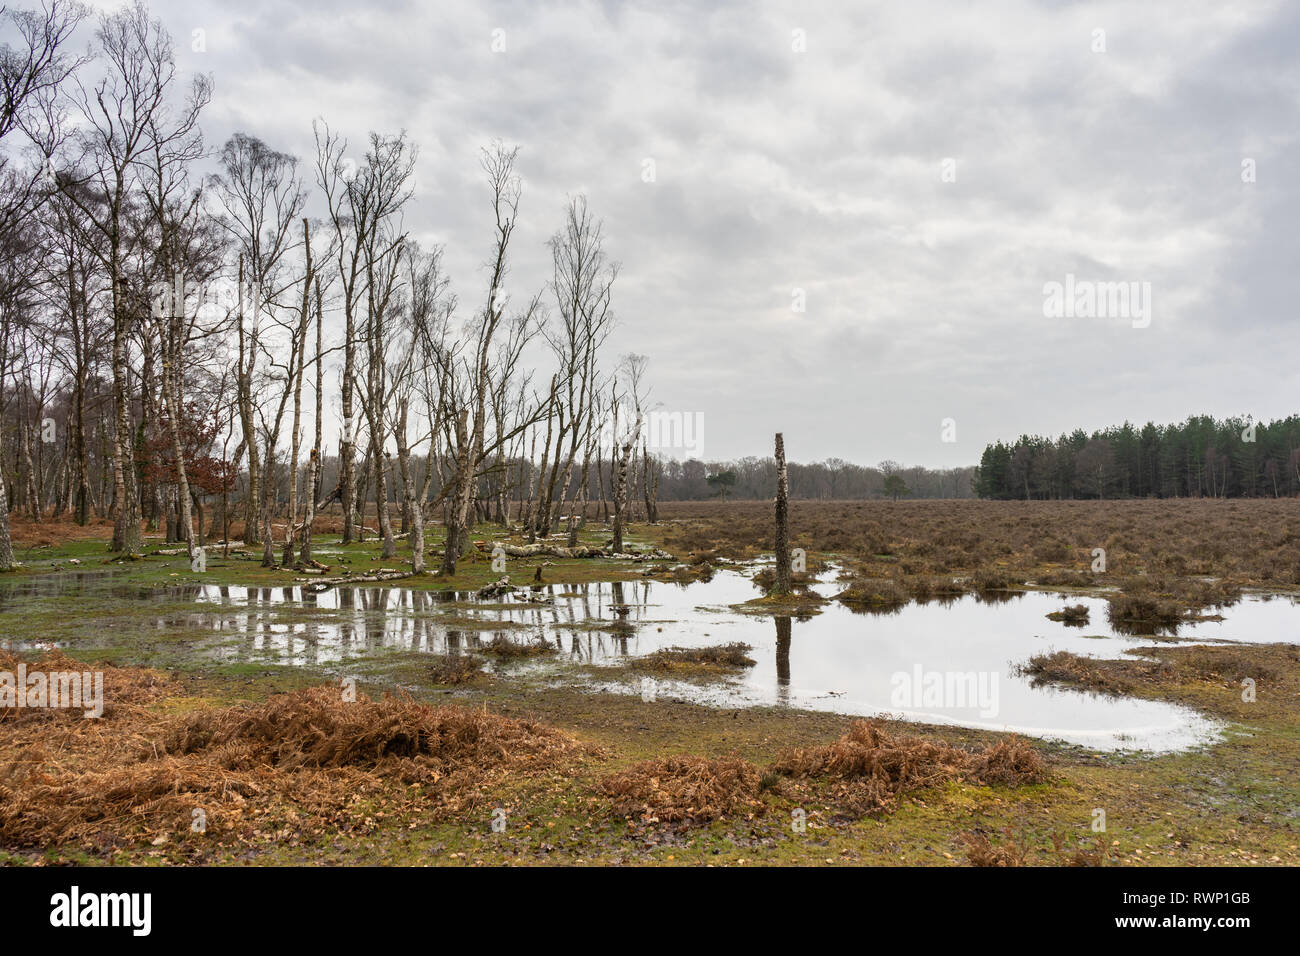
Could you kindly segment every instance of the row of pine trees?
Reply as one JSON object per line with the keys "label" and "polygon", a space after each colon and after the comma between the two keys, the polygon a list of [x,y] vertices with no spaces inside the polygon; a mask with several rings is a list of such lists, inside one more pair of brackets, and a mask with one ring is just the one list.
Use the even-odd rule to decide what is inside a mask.
{"label": "row of pine trees", "polygon": [[1300,495],[1300,415],[1264,424],[1245,418],[1218,419],[1205,415],[1190,417],[1180,424],[1134,426],[1128,422],[1089,434],[1081,429],[1055,439],[1027,435],[1010,444],[999,442],[986,446],[973,479],[975,494],[984,499],[1101,499],[1139,497],[1279,497]]}

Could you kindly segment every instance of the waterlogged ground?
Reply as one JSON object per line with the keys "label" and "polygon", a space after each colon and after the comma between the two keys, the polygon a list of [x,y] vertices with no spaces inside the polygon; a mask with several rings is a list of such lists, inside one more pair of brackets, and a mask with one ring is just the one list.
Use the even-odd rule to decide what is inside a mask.
{"label": "waterlogged ground", "polygon": [[[285,693],[353,677],[370,697],[403,686],[419,701],[532,721],[567,732],[606,755],[571,775],[504,778],[464,813],[435,819],[403,789],[392,806],[369,796],[322,837],[284,836],[257,816],[218,840],[192,834],[189,811],[160,835],[94,848],[72,837],[43,848],[14,842],[0,847],[0,862],[525,864],[961,864],[972,833],[1026,846],[1030,863],[1060,864],[1059,844],[1104,852],[1106,865],[1300,865],[1300,660],[1293,600],[1248,598],[1175,635],[1127,637],[1111,630],[1090,567],[1092,548],[1105,543],[1116,588],[1148,574],[1231,579],[1244,587],[1296,592],[1294,503],[1228,503],[867,503],[864,507],[797,502],[795,545],[864,577],[970,575],[991,568],[1013,581],[1049,582],[1075,592],[1034,591],[999,602],[912,605],[892,614],[856,614],[839,604],[822,604],[818,616],[780,619],[765,603],[733,610],[757,596],[746,567],[686,586],[645,579],[646,564],[609,559],[511,561],[510,578],[526,587],[516,596],[480,603],[470,592],[500,576],[487,554],[471,554],[452,580],[431,576],[402,582],[411,588],[359,587],[304,593],[292,569],[260,568],[258,556],[209,551],[207,573],[192,575],[184,554],[121,559],[106,553],[107,524],[70,541],[46,526],[20,527],[22,571],[0,577],[0,644],[32,652],[57,644],[79,661],[163,667],[180,690],[150,713],[208,713],[275,702]],[[913,723],[881,723],[890,732],[977,750],[1005,739],[981,727],[1031,726],[1015,709],[1029,701],[1038,729],[1107,735],[1124,749],[1033,741],[1051,769],[1046,783],[1015,787],[954,782],[917,791],[883,817],[847,818],[834,809],[834,788],[764,795],[768,810],[686,827],[613,814],[598,795],[604,777],[671,754],[742,759],[764,769],[792,749],[824,746],[849,730],[855,711],[899,713],[894,676],[920,665],[922,687]],[[639,545],[661,547],[694,566],[762,555],[771,506],[754,505],[750,516],[713,502],[702,514],[637,528]],[[665,645],[723,644],[749,643],[755,664],[733,675],[647,672],[634,659]],[[924,680],[936,671],[961,676],[966,671],[998,677],[995,717],[926,705]],[[1014,665],[1053,649],[1092,655],[1089,672],[1037,689],[1016,674]],[[322,539],[320,553],[335,575],[401,567],[372,541],[342,547]],[[1090,610],[1090,624],[1072,629],[1045,616],[1080,602]],[[64,753],[50,752],[51,771],[97,772],[98,761],[72,768]],[[1162,743],[1140,730],[1173,716],[1177,733]],[[552,653],[510,659],[492,643],[514,647],[546,645]],[[1210,739],[1156,756],[1136,747],[1180,747],[1195,740],[1198,720]],[[1118,700],[1067,689],[1095,683],[1123,694]],[[466,683],[453,682],[458,658],[481,670]],[[499,834],[488,812],[506,808],[510,826]],[[534,598],[526,585],[540,567],[547,583]],[[808,812],[806,833],[790,829],[795,809]],[[600,546],[608,534],[593,526],[582,543]],[[1241,677],[1257,681],[1258,696],[1244,699]],[[14,738],[5,759],[31,758]]]}
{"label": "waterlogged ground", "polygon": [[[137,663],[289,666],[365,676],[399,664],[391,673],[412,690],[426,690],[412,661],[462,655],[505,678],[728,707],[771,705],[847,715],[890,715],[908,720],[1025,734],[1103,750],[1179,751],[1216,740],[1224,725],[1186,706],[1154,699],[1113,696],[1034,682],[1017,671],[1032,655],[1060,650],[1113,660],[1153,639],[1125,635],[1107,626],[1104,599],[1030,591],[907,605],[891,611],[863,613],[831,601],[805,617],[755,613],[742,605],[760,595],[747,569],[718,571],[710,580],[680,584],[651,580],[529,586],[502,597],[480,600],[473,593],[377,586],[339,587],[315,592],[310,585],[259,587],[215,584],[143,585],[111,572],[74,572],[0,582],[0,645],[17,651],[48,647],[112,650]],[[1215,644],[1294,642],[1300,612],[1293,597],[1247,597],[1215,619],[1184,626],[1162,640]],[[736,642],[749,644],[755,666],[709,680],[646,677],[625,667],[629,659],[669,647],[700,647]],[[1087,606],[1091,623],[1075,628],[1046,618],[1067,603]],[[494,642],[547,648],[549,652],[514,661],[487,652]],[[828,598],[840,589],[831,571],[815,589]]]}

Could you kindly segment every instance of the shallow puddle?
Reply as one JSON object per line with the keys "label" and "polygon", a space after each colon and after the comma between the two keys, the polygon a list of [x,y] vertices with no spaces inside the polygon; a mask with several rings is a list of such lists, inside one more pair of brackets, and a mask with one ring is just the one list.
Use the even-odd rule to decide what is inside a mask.
{"label": "shallow puddle", "polygon": [[[1132,749],[1162,752],[1194,746],[1216,737],[1219,725],[1180,705],[1034,685],[1016,669],[1034,654],[1057,650],[1116,658],[1126,649],[1153,643],[1154,637],[1121,635],[1107,625],[1104,599],[1035,592],[1008,594],[992,600],[967,595],[950,601],[911,604],[890,612],[859,613],[835,602],[822,605],[822,613],[803,618],[741,615],[730,608],[759,595],[746,573],[729,570],[685,585],[656,581],[545,586],[482,602],[471,593],[441,594],[398,587],[339,587],[316,593],[305,587],[186,586],[150,590],[115,584],[109,576],[76,574],[32,580],[0,590],[0,613],[21,613],[22,599],[83,588],[121,599],[163,601],[169,609],[141,626],[192,633],[201,651],[224,660],[324,665],[395,651],[440,654],[472,653],[499,636],[514,642],[547,642],[560,652],[516,666],[550,678],[651,698],[666,695],[721,706],[777,705],[862,715],[887,714],[924,722],[949,723],[1058,739],[1101,750]],[[735,642],[751,644],[756,665],[729,679],[706,684],[654,678],[621,680],[572,665],[616,665],[667,646],[696,647]],[[1295,642],[1296,600],[1248,598],[1222,611],[1224,619],[1181,626],[1177,639],[1188,641]],[[1087,606],[1092,623],[1074,628],[1045,618],[1068,603]],[[817,590],[831,596],[841,587],[827,580]]]}

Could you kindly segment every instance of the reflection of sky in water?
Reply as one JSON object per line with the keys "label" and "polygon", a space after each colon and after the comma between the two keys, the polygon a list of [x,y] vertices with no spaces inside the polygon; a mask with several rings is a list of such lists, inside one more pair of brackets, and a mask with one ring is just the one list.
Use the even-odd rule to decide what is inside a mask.
{"label": "reflection of sky in water", "polygon": [[[965,596],[952,601],[909,605],[891,613],[856,613],[835,602],[805,621],[740,615],[727,609],[758,594],[746,575],[723,570],[710,581],[680,585],[655,581],[545,586],[538,593],[526,589],[482,607],[450,606],[448,601],[473,602],[471,593],[446,596],[394,587],[333,588],[316,594],[298,587],[187,586],[150,598],[194,602],[183,610],[161,615],[150,626],[206,632],[210,653],[223,659],[325,665],[389,650],[457,654],[491,642],[498,633],[517,641],[547,640],[563,653],[528,666],[563,676],[565,661],[602,664],[665,647],[745,642],[757,664],[722,686],[659,681],[655,692],[719,705],[778,704],[850,714],[894,714],[928,722],[952,723],[1063,739],[1099,749],[1136,748],[1160,751],[1188,746],[1213,736],[1217,725],[1185,708],[1160,702],[1102,696],[1065,688],[1034,687],[1014,669],[1035,653],[1063,650],[1109,658],[1154,639],[1119,635],[1107,625],[1105,599],[1032,592],[992,603]],[[1226,620],[1180,627],[1180,640],[1272,642],[1295,640],[1295,599],[1248,599],[1222,611]],[[1092,622],[1078,629],[1044,617],[1068,603],[1088,606]],[[925,680],[959,681],[979,695],[925,697]],[[606,689],[642,693],[639,683],[604,682]],[[615,629],[617,605],[627,605],[626,626]],[[923,682],[912,697],[899,695],[918,676]],[[11,594],[0,597],[0,606],[15,610]],[[817,589],[833,595],[840,586],[828,582]],[[552,603],[525,603],[533,593]],[[603,621],[604,631],[583,626]]]}

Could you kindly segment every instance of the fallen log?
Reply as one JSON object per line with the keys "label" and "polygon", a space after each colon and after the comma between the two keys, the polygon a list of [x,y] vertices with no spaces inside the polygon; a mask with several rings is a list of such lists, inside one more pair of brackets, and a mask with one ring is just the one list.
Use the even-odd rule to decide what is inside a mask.
{"label": "fallen log", "polygon": [[508,577],[503,576],[496,582],[485,586],[477,590],[476,596],[480,598],[489,598],[501,596],[515,591],[515,587],[510,585]]}
{"label": "fallen log", "polygon": [[343,584],[375,583],[407,578],[415,576],[415,571],[391,571],[357,575],[346,575],[316,580],[308,577],[296,577],[293,581],[307,584],[307,590],[315,592],[323,591],[335,586]]}

